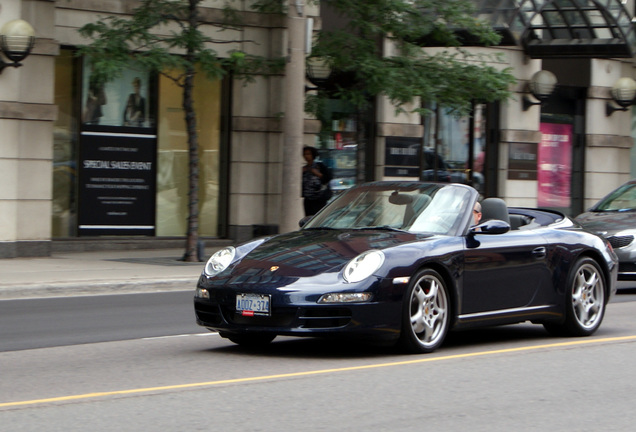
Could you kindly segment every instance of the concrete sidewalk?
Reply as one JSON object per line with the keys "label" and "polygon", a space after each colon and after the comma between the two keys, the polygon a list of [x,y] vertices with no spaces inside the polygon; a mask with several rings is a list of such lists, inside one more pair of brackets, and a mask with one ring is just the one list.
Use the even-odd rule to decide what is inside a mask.
{"label": "concrete sidewalk", "polygon": [[[206,262],[188,263],[179,260],[185,251],[180,249],[143,250],[127,250],[69,253],[55,253],[50,257],[0,259],[0,300],[26,298],[150,292],[185,290],[193,290]],[[205,253],[206,259],[218,248],[206,248]]]}

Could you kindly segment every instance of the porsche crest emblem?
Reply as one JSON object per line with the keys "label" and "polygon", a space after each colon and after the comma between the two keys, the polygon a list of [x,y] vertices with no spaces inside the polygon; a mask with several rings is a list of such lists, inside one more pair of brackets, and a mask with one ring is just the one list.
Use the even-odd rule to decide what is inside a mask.
{"label": "porsche crest emblem", "polygon": [[270,268],[270,272],[274,272],[279,269],[279,266],[271,266]]}

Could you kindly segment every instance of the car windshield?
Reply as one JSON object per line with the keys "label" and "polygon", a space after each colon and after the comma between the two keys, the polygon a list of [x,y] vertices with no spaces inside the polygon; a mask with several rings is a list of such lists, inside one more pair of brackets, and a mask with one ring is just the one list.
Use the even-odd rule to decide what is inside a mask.
{"label": "car windshield", "polygon": [[617,189],[597,205],[594,209],[594,211],[625,211],[636,210],[636,184],[625,184]]}
{"label": "car windshield", "polygon": [[336,199],[305,225],[303,229],[364,229],[395,230],[450,235],[455,234],[460,227],[467,223],[467,215],[471,215],[473,198],[470,188],[457,185],[450,185],[419,183],[374,183],[350,189]]}

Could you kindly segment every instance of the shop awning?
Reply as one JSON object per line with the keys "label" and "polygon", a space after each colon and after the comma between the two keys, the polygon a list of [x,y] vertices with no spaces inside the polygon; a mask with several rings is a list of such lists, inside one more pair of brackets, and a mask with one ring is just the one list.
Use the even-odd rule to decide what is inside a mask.
{"label": "shop awning", "polygon": [[[636,35],[631,17],[621,0],[474,0],[477,17],[489,23],[502,37],[500,45],[517,45],[523,47],[527,55],[533,58],[565,58],[569,57],[590,58],[630,58],[636,54]],[[464,45],[477,45],[478,41],[465,32],[458,30],[457,34]],[[421,46],[433,46],[436,44],[429,40],[419,40]]]}
{"label": "shop awning", "polygon": [[517,44],[523,46],[527,55],[533,58],[574,57],[614,58],[618,57],[625,58],[634,56],[636,52],[636,37],[632,19],[621,0],[475,0],[478,17],[490,23],[502,36],[502,44]]}

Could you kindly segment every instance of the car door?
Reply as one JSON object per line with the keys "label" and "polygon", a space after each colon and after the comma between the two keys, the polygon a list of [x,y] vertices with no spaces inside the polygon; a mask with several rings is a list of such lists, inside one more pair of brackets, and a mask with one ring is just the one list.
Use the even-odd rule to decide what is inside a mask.
{"label": "car door", "polygon": [[548,246],[546,240],[535,231],[512,230],[507,233],[496,235],[482,234],[466,237],[464,261],[463,284],[461,296],[461,314],[466,314],[527,307],[532,306],[539,290],[548,288],[551,283],[550,273],[547,261]]}

